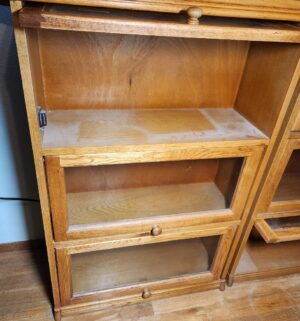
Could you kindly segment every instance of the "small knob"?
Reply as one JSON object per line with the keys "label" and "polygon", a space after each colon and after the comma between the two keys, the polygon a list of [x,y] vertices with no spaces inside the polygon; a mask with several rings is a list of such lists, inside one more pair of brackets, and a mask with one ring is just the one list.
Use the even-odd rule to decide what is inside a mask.
{"label": "small knob", "polygon": [[187,13],[189,17],[188,22],[188,24],[196,25],[199,24],[199,19],[203,14],[203,12],[201,8],[197,7],[191,7],[187,9]]}
{"label": "small knob", "polygon": [[145,299],[150,298],[151,297],[151,293],[149,289],[147,288],[145,288],[142,293],[142,298]]}
{"label": "small knob", "polygon": [[157,236],[161,234],[162,232],[162,228],[158,225],[154,225],[151,230],[151,235],[153,236]]}

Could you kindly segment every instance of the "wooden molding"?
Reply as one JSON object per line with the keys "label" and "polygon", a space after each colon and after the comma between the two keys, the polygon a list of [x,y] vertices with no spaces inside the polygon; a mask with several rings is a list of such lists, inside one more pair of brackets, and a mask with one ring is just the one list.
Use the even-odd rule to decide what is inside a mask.
{"label": "wooden molding", "polygon": [[277,20],[300,21],[300,5],[298,0],[280,0],[274,1],[270,0],[260,1],[248,0],[244,1],[232,0],[221,1],[209,0],[204,1],[200,0],[173,0],[169,1],[157,0],[137,0],[133,1],[119,0],[29,0],[32,1],[69,4],[74,5],[101,7],[103,7],[136,10],[143,10],[163,12],[169,12],[178,13],[194,6],[200,7],[204,15],[249,18],[268,19]]}

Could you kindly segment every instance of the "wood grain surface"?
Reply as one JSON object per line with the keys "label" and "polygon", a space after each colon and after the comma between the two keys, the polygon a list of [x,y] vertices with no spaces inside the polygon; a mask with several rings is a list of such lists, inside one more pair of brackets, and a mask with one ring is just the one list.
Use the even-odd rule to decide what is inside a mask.
{"label": "wood grain surface", "polygon": [[[155,298],[167,295],[191,292],[219,287],[223,291],[229,266],[235,265],[240,251],[252,226],[251,211],[255,193],[269,172],[264,175],[273,147],[282,146],[280,139],[293,108],[299,81],[300,34],[298,24],[227,19],[203,18],[199,25],[188,25],[185,13],[175,14],[150,13],[64,6],[29,6],[19,12],[24,3],[11,1],[16,25],[16,33],[27,109],[41,199],[57,321],[61,312],[65,315],[89,310],[94,303],[141,302],[153,292]],[[65,193],[64,178],[65,167],[183,160],[202,158],[239,157],[247,157],[243,165],[244,175],[237,178],[234,162],[218,162],[209,168],[208,176],[217,177],[206,182],[152,185],[107,190],[86,190]],[[153,212],[182,210],[182,206],[190,206],[189,211],[202,205],[204,212],[216,206],[218,211],[233,198],[233,204],[229,214],[240,221],[210,221],[210,227],[201,225],[190,215],[190,221],[169,220],[173,227],[159,238],[154,238],[147,225],[147,233],[141,237],[128,222],[128,229],[132,234],[128,237],[94,234],[86,228],[82,239],[68,239],[67,202],[75,204],[71,211],[76,219],[84,213],[90,211],[87,224],[95,221],[94,212],[117,213],[117,220],[127,211],[135,217],[141,214],[147,216]],[[299,270],[299,256],[296,252],[266,246],[262,249],[259,241],[251,250],[248,267],[257,276]],[[204,261],[194,260],[193,268],[212,261],[211,271],[197,275],[195,271],[175,277],[154,282],[151,289],[142,287],[150,284],[138,278],[140,270],[154,274],[176,270],[178,266],[174,261],[179,257],[179,266],[192,263],[185,255],[190,254],[194,259],[205,248],[207,252]],[[269,18],[276,12],[281,20],[291,14],[290,8],[296,3],[292,0],[284,5],[281,0],[272,6],[266,1],[259,11],[258,1],[254,0],[246,4],[252,18],[255,7],[256,16]],[[193,248],[191,253],[178,245],[171,250],[163,251],[167,241],[191,244],[195,242],[195,237],[205,237],[211,235],[221,235],[215,257],[207,248],[209,241]],[[221,8],[224,16],[236,14],[246,7],[232,0],[213,5],[216,16]],[[71,273],[75,271],[76,258],[90,256],[79,264],[78,292],[92,291],[85,296],[72,297]],[[298,226],[273,229],[263,219],[261,231],[292,239],[287,229],[297,233]],[[37,104],[47,110],[49,122],[43,134],[39,129],[36,117]],[[109,273],[102,293],[93,293],[98,277],[97,271],[102,268]],[[152,9],[165,12],[171,3],[175,13],[183,3],[179,0],[163,5],[155,0]],[[160,259],[169,256],[170,266],[161,269],[152,252],[148,256],[144,248],[153,248]],[[137,0],[128,7],[150,10],[148,0]],[[263,149],[271,140],[271,147],[267,150],[261,171],[257,171]],[[119,254],[129,248],[128,252],[140,251],[142,259],[125,254],[121,262]],[[119,253],[99,263],[97,253]],[[115,274],[124,288],[110,290]],[[122,0],[108,0],[106,4],[116,7],[122,7]],[[48,177],[46,182],[43,159],[45,155],[53,155],[46,160]],[[50,217],[47,190],[48,186],[53,216]],[[98,269],[85,274],[93,261]],[[250,273],[247,269],[238,275],[245,280]],[[87,0],[75,0],[74,4],[93,4]],[[205,6],[196,10],[212,15]],[[287,254],[295,256],[290,260],[284,258]],[[140,283],[136,285],[132,277],[137,278]],[[141,266],[135,271],[133,263]],[[252,185],[255,191],[248,196]],[[229,264],[223,268],[227,257]],[[238,225],[242,226],[235,235]],[[238,179],[238,189],[234,188]],[[88,284],[91,289],[83,288]]]}
{"label": "wood grain surface", "polygon": [[[141,247],[134,247],[95,252],[75,254],[71,257],[72,267],[72,278],[73,290],[75,294],[82,294],[121,287],[143,282],[157,281],[196,273],[200,273],[208,271],[211,264],[207,250],[200,239],[192,239],[149,245],[145,245]],[[214,253],[210,253],[213,258],[216,247],[209,249]]]}
{"label": "wood grain surface", "polygon": [[[284,45],[276,43],[252,43],[250,47],[245,68],[235,103],[235,109],[239,112],[258,128],[270,137],[278,121],[283,115],[282,107],[291,84],[291,80],[293,76],[300,57],[300,47],[295,44]],[[284,74],[284,77],[277,77]]]}
{"label": "wood grain surface", "polygon": [[211,109],[186,109],[172,110],[168,109],[150,110],[55,110],[48,112],[48,124],[45,130],[43,140],[43,151],[45,155],[69,153],[77,153],[86,154],[90,150],[106,152],[124,150],[135,150],[147,147],[149,149],[162,147],[167,148],[169,144],[180,145],[190,143],[225,142],[238,141],[245,146],[250,142],[259,144],[267,142],[266,136],[233,109],[219,108]]}
{"label": "wood grain surface", "polygon": [[67,30],[97,32],[113,33],[118,34],[137,34],[142,35],[197,38],[243,40],[268,41],[299,42],[299,35],[296,34],[299,29],[298,24],[260,21],[250,22],[250,20],[240,19],[231,19],[204,17],[197,21],[197,24],[189,24],[189,10],[184,14],[162,14],[132,11],[116,10],[111,9],[107,10],[99,9],[75,8],[71,6],[47,6],[43,7],[26,8],[20,12],[20,26],[30,28],[38,28],[60,30]]}
{"label": "wood grain surface", "polygon": [[[35,89],[43,90],[44,100],[43,109],[92,109],[107,108],[120,109],[169,108],[232,107],[243,70],[249,46],[248,42],[174,38],[170,37],[154,37],[129,35],[43,30],[38,30],[38,49],[39,51],[43,86]],[[28,36],[36,38],[35,30],[27,30]],[[32,59],[32,65],[39,62]]]}
{"label": "wood grain surface", "polygon": [[[238,283],[222,292],[215,290],[144,302],[139,304],[106,308],[101,310],[83,314],[63,317],[61,321],[126,321],[130,320],[143,321],[195,321],[200,319],[215,321],[246,321],[255,319],[260,321],[281,320],[298,321],[300,316],[299,304],[300,282],[299,274],[294,276],[281,277]],[[0,317],[2,321],[54,321],[48,290],[49,286],[47,260],[44,251],[28,252],[24,251],[0,253],[0,300],[6,304],[0,304]]]}
{"label": "wood grain surface", "polygon": [[267,220],[260,219],[256,220],[255,226],[260,233],[264,240],[268,243],[273,243],[288,242],[295,241],[300,239],[300,216],[292,216],[290,217],[282,217],[266,219]]}
{"label": "wood grain surface", "polygon": [[97,224],[108,222],[163,215],[172,215],[213,210],[225,209],[226,207],[224,196],[222,194],[214,183],[196,183],[192,184],[184,184],[123,189],[92,192],[71,193],[67,195],[69,222],[70,225]]}
{"label": "wood grain surface", "polygon": [[[137,0],[129,2],[121,0],[46,0],[42,0],[38,2],[73,4],[71,5],[80,5],[97,7],[122,8],[128,9],[173,12],[178,13],[190,7],[195,6],[200,7],[205,15],[234,17],[253,18],[280,20],[292,20],[299,21],[300,6],[297,0],[278,0],[275,2],[271,0],[259,1],[261,0],[246,0],[242,2],[238,0],[224,0],[220,1],[212,0],[191,0],[187,1],[181,0],[162,1],[144,0]],[[34,2],[39,0],[30,0]]]}

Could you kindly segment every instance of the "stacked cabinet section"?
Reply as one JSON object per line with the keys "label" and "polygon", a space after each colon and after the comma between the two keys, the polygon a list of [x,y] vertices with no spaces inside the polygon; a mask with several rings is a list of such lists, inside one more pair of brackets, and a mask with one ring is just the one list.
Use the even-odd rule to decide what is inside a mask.
{"label": "stacked cabinet section", "polygon": [[[133,233],[137,236],[145,237],[168,234],[183,228],[226,221],[239,220],[250,188],[251,176],[256,159],[252,154],[234,157],[232,151],[223,149],[219,158],[141,163],[106,165],[71,167],[64,167],[63,161],[64,157],[46,157],[46,165],[55,239],[59,241],[80,238]],[[206,150],[199,150],[197,152],[199,158],[202,153],[206,154]]]}
{"label": "stacked cabinet section", "polygon": [[277,169],[274,173],[273,192],[272,200],[266,212],[260,213],[256,222],[255,226],[267,243],[274,243],[295,240],[300,240],[300,140],[294,139],[290,139],[287,143],[286,147],[282,154],[282,158],[279,163]]}
{"label": "stacked cabinet section", "polygon": [[63,282],[62,293],[62,301],[63,305],[83,303],[89,301],[96,301],[106,302],[112,299],[116,300],[139,301],[152,297],[197,291],[202,289],[220,287],[219,280],[222,266],[226,257],[224,250],[230,245],[235,227],[219,227],[221,228],[199,230],[193,234],[186,233],[183,239],[177,239],[165,242],[160,240],[147,243],[133,242],[125,244],[117,242],[108,241],[90,245],[88,252],[84,246],[78,246],[74,248],[65,247],[57,250],[59,278]]}
{"label": "stacked cabinet section", "polygon": [[264,152],[282,120],[285,110],[285,98],[292,82],[299,55],[299,46],[288,42],[297,39],[294,27],[273,25],[276,32],[241,21],[216,22],[203,20],[203,25],[191,26],[171,15],[161,14],[148,16],[143,13],[68,6],[35,5],[24,8],[19,15],[20,26],[26,30],[36,107],[40,107],[47,116],[47,125],[41,129],[41,150],[45,163],[58,271],[62,310],[68,311],[78,305],[125,299],[129,301],[223,286],[221,276],[237,227],[244,222],[247,214],[245,207]]}
{"label": "stacked cabinet section", "polygon": [[288,139],[283,149],[279,151],[281,158],[274,166],[269,184],[268,193],[262,200],[260,207],[260,211],[257,216],[254,226],[236,271],[236,278],[250,278],[254,276],[268,276],[299,272],[300,270],[300,254],[299,250],[300,242],[300,175],[300,140],[296,139]]}

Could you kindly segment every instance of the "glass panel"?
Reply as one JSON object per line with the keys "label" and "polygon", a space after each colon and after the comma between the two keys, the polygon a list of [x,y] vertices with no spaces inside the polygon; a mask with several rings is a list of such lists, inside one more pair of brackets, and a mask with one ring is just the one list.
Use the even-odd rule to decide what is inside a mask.
{"label": "glass panel", "polygon": [[204,238],[170,242],[123,248],[85,253],[75,254],[71,256],[73,291],[75,295],[96,291],[122,287],[124,286],[146,282],[157,281],[182,276],[206,272],[209,271],[217,248],[220,236],[213,236]]}
{"label": "glass panel", "polygon": [[273,230],[279,229],[292,228],[300,227],[300,216],[297,216],[293,217],[289,217],[266,219],[267,222]]}
{"label": "glass panel", "polygon": [[229,159],[163,162],[159,163],[134,164],[70,168],[66,168],[65,173],[69,220],[70,225],[92,224],[161,215],[165,215],[224,209],[229,208],[244,158],[233,158]]}
{"label": "glass panel", "polygon": [[273,201],[285,201],[300,200],[300,150],[294,150],[289,161],[276,192],[275,197],[274,195]]}

